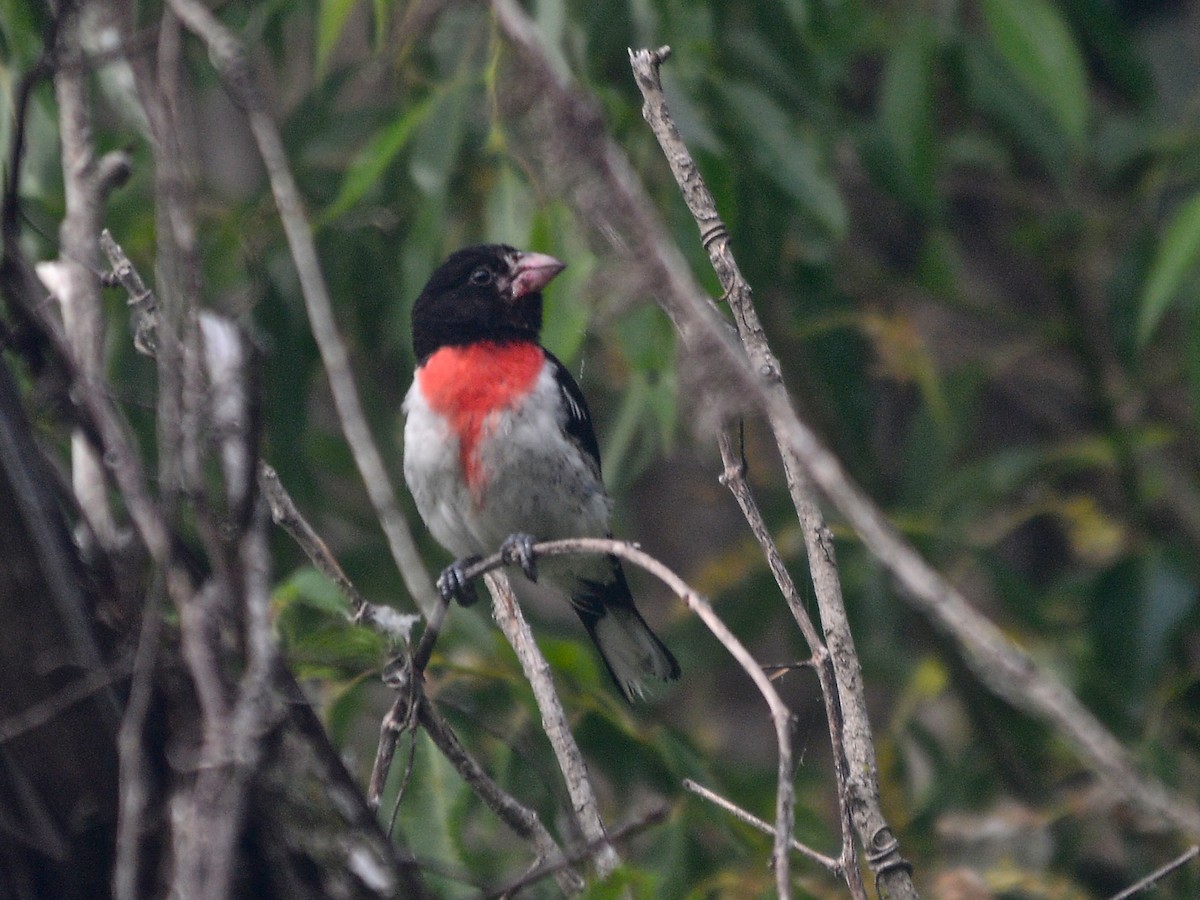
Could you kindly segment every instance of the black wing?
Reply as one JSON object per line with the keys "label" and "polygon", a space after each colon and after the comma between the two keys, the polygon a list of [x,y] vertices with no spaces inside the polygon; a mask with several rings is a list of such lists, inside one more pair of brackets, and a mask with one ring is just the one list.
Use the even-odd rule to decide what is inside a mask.
{"label": "black wing", "polygon": [[555,374],[567,412],[566,432],[594,462],[598,474],[600,470],[600,452],[586,400],[579,385],[564,365],[550,351],[545,351],[545,355],[555,368]]}

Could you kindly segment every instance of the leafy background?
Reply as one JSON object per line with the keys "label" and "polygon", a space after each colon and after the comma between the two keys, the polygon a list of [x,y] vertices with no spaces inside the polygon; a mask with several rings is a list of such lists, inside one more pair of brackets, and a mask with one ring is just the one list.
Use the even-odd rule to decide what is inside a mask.
{"label": "leafy background", "polygon": [[[664,70],[675,115],[715,194],[795,398],[859,480],[913,542],[1028,650],[1056,671],[1159,778],[1193,796],[1200,781],[1200,450],[1200,322],[1195,303],[1200,246],[1199,9],[1188,2],[832,0],[643,0],[604,4],[542,0],[529,8],[558,63],[591,92],[696,269],[716,292],[690,221],[641,116],[624,48],[671,43],[675,54]],[[714,599],[720,613],[765,663],[801,660],[806,651],[732,502],[715,480],[721,467],[692,378],[677,367],[673,330],[647,297],[622,295],[591,240],[591,226],[546,191],[499,111],[507,55],[485,5],[334,1],[234,3],[220,13],[251,40],[301,183],[375,433],[399,477],[401,400],[411,377],[407,312],[431,268],[461,244],[493,239],[556,254],[571,264],[548,292],[546,342],[579,376],[596,417],[620,535],[638,540]],[[1107,896],[1180,851],[1179,836],[1122,810],[1049,731],[984,693],[941,637],[909,611],[880,568],[840,529],[839,556],[870,695],[886,812],[931,896]],[[624,708],[569,614],[532,598],[537,628],[613,824],[668,803],[669,818],[631,841],[620,877],[645,896],[767,895],[769,842],[679,789],[689,776],[770,817],[775,762],[770,727],[753,688],[682,608],[653,583],[635,578],[643,606],[683,662],[684,680],[651,706]],[[410,609],[339,431],[271,200],[242,123],[198,46],[189,50],[209,302],[253,322],[267,349],[267,457],[368,597]],[[490,772],[561,830],[565,802],[516,661],[481,610],[455,610],[430,669],[430,688]],[[374,634],[344,624],[342,600],[282,537],[276,543],[278,633],[348,760],[365,779],[387,695],[377,678],[388,651]],[[421,739],[397,824],[418,855],[496,882],[519,870],[524,852]],[[135,178],[115,196],[107,224],[147,274],[153,258],[152,172],[116,65],[98,71],[102,145],[135,147]],[[827,740],[813,679],[801,669],[780,683],[799,720],[798,837],[829,850],[838,836]],[[22,194],[48,257],[62,206],[53,92],[45,85],[34,96]],[[12,87],[41,49],[41,4],[0,2],[0,138],[11,139]],[[803,575],[803,548],[765,428],[745,423],[751,479],[792,568]],[[153,374],[126,340],[124,299],[112,292],[109,364],[131,419],[151,447]],[[1162,896],[1200,896],[1200,870],[1191,865],[1161,888]],[[801,864],[802,889],[816,897],[841,895],[837,883]],[[431,876],[444,896],[470,895],[460,883]],[[431,569],[448,559],[421,535]]]}

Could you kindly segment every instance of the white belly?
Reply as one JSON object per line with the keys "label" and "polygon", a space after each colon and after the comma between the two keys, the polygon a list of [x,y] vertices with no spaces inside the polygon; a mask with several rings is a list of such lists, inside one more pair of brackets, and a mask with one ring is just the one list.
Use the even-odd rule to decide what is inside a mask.
{"label": "white belly", "polygon": [[[422,519],[437,541],[458,557],[493,554],[508,535],[523,531],[543,540],[579,536],[606,536],[609,532],[610,504],[598,475],[585,454],[568,439],[561,422],[548,411],[559,407],[539,400],[558,399],[558,389],[548,365],[540,374],[532,394],[520,405],[491,415],[485,423],[477,461],[481,489],[474,491],[468,486],[460,458],[458,439],[445,419],[426,404],[414,385],[403,404],[406,411],[404,473]],[[551,575],[557,566],[546,560]]]}

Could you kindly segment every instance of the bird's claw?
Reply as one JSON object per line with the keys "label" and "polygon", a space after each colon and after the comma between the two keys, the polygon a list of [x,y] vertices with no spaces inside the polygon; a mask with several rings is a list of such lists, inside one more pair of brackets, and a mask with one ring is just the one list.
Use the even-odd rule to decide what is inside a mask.
{"label": "bird's claw", "polygon": [[462,607],[468,607],[477,602],[478,598],[474,583],[466,577],[466,571],[474,562],[478,561],[478,557],[458,559],[443,570],[437,579],[436,586],[442,598],[447,602],[455,599]]}
{"label": "bird's claw", "polygon": [[518,532],[511,535],[505,539],[500,548],[501,558],[506,565],[515,564],[519,565],[527,579],[534,583],[538,580],[538,574],[533,546],[536,541],[532,535]]}

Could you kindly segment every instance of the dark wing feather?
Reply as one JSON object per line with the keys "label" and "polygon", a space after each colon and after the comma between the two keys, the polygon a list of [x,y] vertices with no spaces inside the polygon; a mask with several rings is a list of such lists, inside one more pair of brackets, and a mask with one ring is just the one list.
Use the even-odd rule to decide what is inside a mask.
{"label": "dark wing feather", "polygon": [[559,384],[567,414],[566,430],[571,439],[594,461],[597,473],[601,470],[599,446],[595,434],[586,400],[579,385],[566,367],[550,351],[545,351],[546,356],[555,368],[556,379]]}

